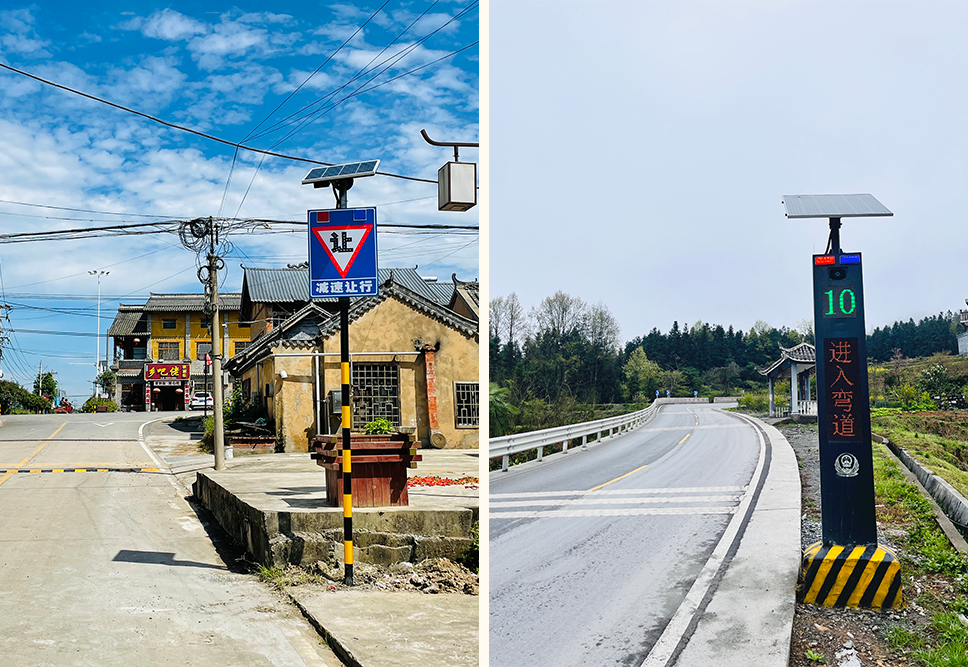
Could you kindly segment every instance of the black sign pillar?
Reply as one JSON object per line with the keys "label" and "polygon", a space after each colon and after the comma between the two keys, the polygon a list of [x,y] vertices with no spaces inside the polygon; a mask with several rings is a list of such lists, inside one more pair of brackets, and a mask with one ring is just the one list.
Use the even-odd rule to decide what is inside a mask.
{"label": "black sign pillar", "polygon": [[848,195],[784,195],[783,202],[788,218],[829,218],[830,232],[826,253],[812,256],[819,445],[823,540],[804,548],[797,598],[800,602],[834,607],[899,608],[904,604],[901,592],[900,562],[890,548],[877,544],[867,362],[862,259],[860,253],[843,253],[839,244],[842,217],[888,217],[894,215],[870,194]]}
{"label": "black sign pillar", "polygon": [[861,255],[857,253],[842,253],[837,242],[828,254],[813,256],[814,302],[820,462],[823,540],[825,544],[853,545],[876,544],[877,540],[874,504],[874,492],[862,268]]}

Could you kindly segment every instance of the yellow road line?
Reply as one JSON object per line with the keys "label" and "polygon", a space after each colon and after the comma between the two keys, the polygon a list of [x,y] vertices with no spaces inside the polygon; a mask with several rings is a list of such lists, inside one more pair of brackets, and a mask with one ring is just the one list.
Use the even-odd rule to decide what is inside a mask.
{"label": "yellow road line", "polygon": [[627,477],[649,466],[648,465],[644,465],[616,478],[610,481],[592,488],[588,490],[589,492],[598,490],[604,487]]}
{"label": "yellow road line", "polygon": [[[35,449],[33,453],[21,461],[16,467],[21,468],[35,456],[66,426],[66,422],[64,422],[54,432],[51,436]],[[0,478],[0,484],[2,484],[14,474],[13,471],[9,471]]]}
{"label": "yellow road line", "polygon": [[689,433],[680,440],[678,444],[682,444],[690,437],[691,433]]}
{"label": "yellow road line", "polygon": [[[87,468],[154,468],[156,464],[152,462],[132,462],[128,463],[122,462],[53,462],[39,466],[44,469],[49,469],[53,467],[62,468],[89,467]],[[0,470],[15,468],[24,469],[23,462],[19,464],[10,464],[0,463]]]}

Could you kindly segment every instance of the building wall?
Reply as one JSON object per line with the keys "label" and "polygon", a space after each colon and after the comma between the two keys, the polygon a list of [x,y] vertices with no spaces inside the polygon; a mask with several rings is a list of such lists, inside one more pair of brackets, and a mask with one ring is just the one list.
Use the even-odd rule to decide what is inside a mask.
{"label": "building wall", "polygon": [[[399,367],[400,393],[400,426],[414,429],[424,446],[430,446],[431,438],[428,411],[425,356],[416,350],[424,345],[440,346],[435,354],[439,430],[446,439],[446,448],[478,448],[479,428],[457,428],[455,423],[453,382],[458,381],[479,382],[478,342],[395,299],[389,299],[350,325],[350,346],[353,363],[396,363]],[[249,381],[251,395],[259,394],[269,418],[275,419],[277,438],[287,452],[307,452],[309,441],[316,433],[315,359],[309,356],[297,357],[272,356],[244,371],[241,382]],[[341,388],[340,358],[340,335],[336,334],[325,341],[322,348],[275,347],[272,355],[321,352],[328,354],[320,359],[320,401],[330,392]],[[339,415],[330,418],[330,433],[339,429]],[[328,430],[324,411],[320,418],[320,433]],[[395,352],[399,354],[365,355],[361,352]],[[265,387],[271,382],[274,396],[266,396]],[[284,369],[288,377],[280,377]]]}
{"label": "building wall", "polygon": [[[180,359],[196,359],[198,343],[211,343],[211,335],[209,329],[201,325],[204,317],[201,313],[152,313],[150,331],[150,343],[149,356],[156,361],[160,358],[159,342],[175,342],[179,344]],[[250,330],[239,326],[239,311],[225,311],[220,314],[221,318],[227,318],[229,323],[228,332],[228,350],[222,350],[223,358],[227,358],[234,353],[234,345],[236,341],[249,342]],[[175,329],[164,329],[163,320],[175,320]],[[186,321],[189,327],[188,345],[186,350]],[[220,345],[225,342],[224,333],[220,340]]]}
{"label": "building wall", "polygon": [[[314,392],[315,378],[313,357],[275,357],[272,364],[274,392],[273,407],[276,421],[277,439],[281,439],[285,452],[308,452],[309,441],[316,433],[314,403]],[[273,353],[314,352],[314,349],[295,350],[291,348],[274,348]],[[287,378],[281,377],[282,370],[286,372]]]}
{"label": "building wall", "polygon": [[[419,440],[426,446],[430,446],[430,429],[426,393],[426,372],[423,354],[413,355],[414,351],[426,345],[438,348],[435,354],[438,416],[439,429],[446,439],[446,448],[477,448],[479,441],[479,429],[456,428],[453,387],[455,381],[479,382],[478,343],[459,332],[391,297],[350,325],[350,352],[405,352],[396,359],[400,367],[400,410],[401,426],[415,428]],[[340,388],[339,357],[324,357],[323,393]],[[340,352],[340,335],[336,334],[324,342],[324,352]],[[393,357],[354,356],[354,362],[393,361]]]}

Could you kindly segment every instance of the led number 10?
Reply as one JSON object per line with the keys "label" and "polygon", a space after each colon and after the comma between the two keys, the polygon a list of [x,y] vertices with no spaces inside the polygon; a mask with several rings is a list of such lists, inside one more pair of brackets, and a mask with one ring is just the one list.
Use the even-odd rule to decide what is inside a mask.
{"label": "led number 10", "polygon": [[856,296],[853,289],[845,287],[838,290],[832,289],[824,292],[827,298],[827,309],[824,316],[849,316],[854,314],[856,309]]}

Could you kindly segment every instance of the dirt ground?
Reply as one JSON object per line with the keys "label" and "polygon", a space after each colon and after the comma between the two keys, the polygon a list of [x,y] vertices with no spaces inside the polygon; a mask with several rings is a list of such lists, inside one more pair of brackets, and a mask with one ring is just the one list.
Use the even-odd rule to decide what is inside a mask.
{"label": "dirt ground", "polygon": [[[915,625],[928,622],[923,611],[911,603],[904,610],[883,612],[854,609],[838,609],[798,603],[796,607],[789,667],[813,667],[820,664],[848,667],[884,666],[893,667],[910,665],[907,659],[891,649],[884,633],[886,629],[903,621]],[[822,536],[820,520],[820,474],[817,429],[795,424],[778,427],[794,449],[799,462],[802,487],[801,543],[803,547],[820,540]],[[879,541],[896,549],[890,540],[890,530],[878,525]],[[808,653],[814,656],[823,656],[823,661],[808,658]],[[922,582],[927,587],[934,582]]]}
{"label": "dirt ground", "polygon": [[[428,594],[449,593],[460,593],[479,596],[479,576],[466,567],[444,558],[426,559],[416,564],[406,562],[387,567],[358,562],[353,568],[353,590],[414,591],[420,591]],[[323,561],[319,561],[309,568],[291,567],[286,569],[277,583],[282,585],[318,587],[327,590],[341,590],[349,588],[344,585],[344,573],[342,565],[331,565]]]}

